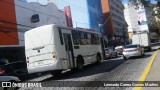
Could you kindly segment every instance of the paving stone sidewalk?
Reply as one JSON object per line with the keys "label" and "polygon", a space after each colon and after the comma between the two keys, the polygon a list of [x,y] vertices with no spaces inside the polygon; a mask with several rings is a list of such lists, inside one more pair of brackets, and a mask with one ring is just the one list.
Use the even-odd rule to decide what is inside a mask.
{"label": "paving stone sidewalk", "polygon": [[[159,86],[160,84],[160,50],[159,50],[155,59],[153,63],[149,73],[147,77],[146,76],[146,81],[159,81]],[[143,87],[142,90],[160,90],[160,86],[158,87]]]}

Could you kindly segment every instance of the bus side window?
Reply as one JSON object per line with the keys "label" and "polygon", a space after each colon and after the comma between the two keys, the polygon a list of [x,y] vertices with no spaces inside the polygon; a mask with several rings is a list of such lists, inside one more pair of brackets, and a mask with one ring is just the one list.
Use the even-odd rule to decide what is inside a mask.
{"label": "bus side window", "polygon": [[100,44],[100,40],[98,34],[94,34],[95,36],[95,44],[98,45]]}
{"label": "bus side window", "polygon": [[59,27],[59,31],[58,29],[60,38],[61,45],[63,45],[63,41],[62,32],[60,28]]}
{"label": "bus side window", "polygon": [[94,45],[95,43],[95,39],[94,34],[91,34],[91,44]]}
{"label": "bus side window", "polygon": [[72,31],[72,36],[74,45],[79,45],[79,36],[77,31],[73,30]]}
{"label": "bus side window", "polygon": [[85,34],[84,32],[80,31],[79,30],[80,40],[80,44],[82,45],[86,45]]}
{"label": "bus side window", "polygon": [[91,34],[91,41],[92,45],[99,45],[100,44],[99,39],[99,38],[98,34]]}
{"label": "bus side window", "polygon": [[87,45],[91,45],[91,33],[86,33],[86,43]]}

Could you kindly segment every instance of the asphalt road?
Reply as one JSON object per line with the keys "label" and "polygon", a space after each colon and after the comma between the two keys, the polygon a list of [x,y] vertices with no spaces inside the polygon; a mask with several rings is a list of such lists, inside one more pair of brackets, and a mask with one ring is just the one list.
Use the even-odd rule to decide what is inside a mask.
{"label": "asphalt road", "polygon": [[[79,72],[68,71],[62,74],[63,75],[59,78],[57,78],[51,75],[48,75],[31,80],[29,81],[40,81],[45,87],[45,85],[50,87],[36,88],[22,88],[19,90],[105,90],[131,90],[134,88],[132,87],[74,87],[73,83],[72,85],[69,85],[73,87],[51,87],[53,86],[53,82],[58,81],[68,81],[69,84],[69,81],[77,81],[79,82],[74,82],[74,84],[82,84],[87,85],[88,83],[88,82],[97,81],[138,81],[144,70],[151,58],[155,50],[153,49],[154,50],[150,52],[146,52],[145,56],[143,57],[137,57],[131,58],[127,60],[123,60],[123,59],[120,55],[118,58],[103,60],[103,62],[99,65],[94,65],[96,64],[85,66],[83,70]],[[83,81],[87,81],[87,82],[83,82]],[[80,83],[81,82],[83,83]]]}

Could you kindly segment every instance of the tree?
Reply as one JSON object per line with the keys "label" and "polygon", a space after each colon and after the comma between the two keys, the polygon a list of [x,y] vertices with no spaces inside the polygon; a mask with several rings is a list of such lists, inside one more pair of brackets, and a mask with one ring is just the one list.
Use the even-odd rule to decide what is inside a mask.
{"label": "tree", "polygon": [[154,21],[152,24],[155,30],[156,29],[160,29],[160,21]]}
{"label": "tree", "polygon": [[157,30],[158,34],[160,34],[160,0],[156,0],[157,2],[156,6],[153,8],[156,8],[156,10],[153,15],[158,19],[156,20],[152,23],[152,27]]}
{"label": "tree", "polygon": [[[143,4],[145,6],[143,7],[153,8],[151,9],[157,8],[156,13],[155,12],[152,14],[155,18],[156,17],[160,19],[160,0],[154,0],[157,1],[157,4],[152,4],[150,1],[152,0],[129,0],[129,2],[137,6],[140,4]],[[155,20],[155,22],[154,20],[150,26],[152,29],[156,30],[156,32],[160,34],[160,20],[158,21]]]}
{"label": "tree", "polygon": [[153,27],[151,28],[155,30],[155,33],[156,31],[159,35],[160,33],[160,21],[154,21],[153,23],[152,21],[151,27]]}
{"label": "tree", "polygon": [[137,5],[141,3],[142,4],[146,7],[150,6],[151,3],[149,2],[152,0],[129,0],[129,2],[135,5]]}

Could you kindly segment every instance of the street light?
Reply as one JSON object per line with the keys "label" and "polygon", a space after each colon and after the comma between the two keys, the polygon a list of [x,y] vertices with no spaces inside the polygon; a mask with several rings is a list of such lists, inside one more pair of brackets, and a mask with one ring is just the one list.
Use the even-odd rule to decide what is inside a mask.
{"label": "street light", "polygon": [[126,34],[125,30],[125,26],[123,24],[123,35],[124,43],[124,47],[126,45],[125,34]]}

